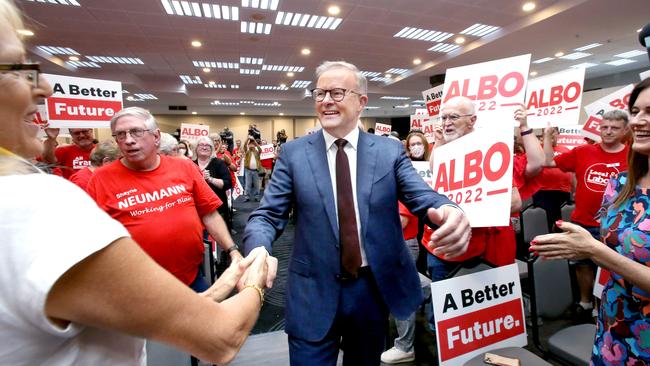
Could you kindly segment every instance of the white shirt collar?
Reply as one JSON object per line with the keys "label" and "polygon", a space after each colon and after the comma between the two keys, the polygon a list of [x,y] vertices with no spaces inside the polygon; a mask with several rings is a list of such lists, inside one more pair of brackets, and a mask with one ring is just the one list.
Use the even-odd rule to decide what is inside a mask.
{"label": "white shirt collar", "polygon": [[[356,152],[358,143],[359,135],[359,128],[355,128],[343,138],[347,141],[349,146],[351,146]],[[334,142],[338,139],[330,134],[324,129],[322,129],[327,152],[331,148]]]}

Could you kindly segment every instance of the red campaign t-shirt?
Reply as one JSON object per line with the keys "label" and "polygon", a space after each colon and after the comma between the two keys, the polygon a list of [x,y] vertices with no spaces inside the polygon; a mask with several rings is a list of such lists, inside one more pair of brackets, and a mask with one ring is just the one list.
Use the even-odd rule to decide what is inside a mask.
{"label": "red campaign t-shirt", "polygon": [[87,187],[91,177],[92,177],[93,173],[88,167],[85,168],[81,170],[80,170],[75,173],[69,178],[70,182],[74,183],[85,191],[87,190]]}
{"label": "red campaign t-shirt", "polygon": [[398,202],[400,216],[404,216],[408,218],[407,226],[403,228],[403,234],[404,240],[412,239],[417,237],[418,231],[418,218],[411,213],[401,202]]}
{"label": "red campaign t-shirt", "polygon": [[575,172],[577,183],[575,198],[575,208],[571,216],[571,221],[587,226],[600,226],[595,218],[601,206],[604,191],[611,176],[627,170],[627,157],[629,148],[626,144],[624,149],[616,153],[608,153],[603,150],[600,144],[582,145],[554,158],[558,168],[566,172]]}
{"label": "red campaign t-shirt", "polygon": [[541,183],[540,175],[531,178],[526,177],[525,172],[527,161],[526,153],[515,153],[513,160],[513,187],[518,188],[521,200],[524,201],[531,197],[540,189]]}
{"label": "red campaign t-shirt", "polygon": [[[571,192],[572,186],[572,174],[564,172],[558,168],[545,167],[540,174],[539,180],[541,185],[539,190],[544,190],[546,191],[551,190],[567,192]],[[554,158],[562,154],[571,151],[566,146],[558,145],[554,147]]]}
{"label": "red campaign t-shirt", "polygon": [[89,166],[90,166],[90,153],[95,146],[94,144],[90,150],[84,150],[73,144],[69,145],[61,146],[55,149],[55,156],[59,165],[67,168],[62,169],[64,178],[68,179],[76,172]]}
{"label": "red campaign t-shirt", "polygon": [[160,166],[152,171],[140,172],[126,168],[119,160],[96,170],[89,183],[87,191],[102,209],[125,226],[134,239],[154,260],[184,283],[189,285],[194,281],[199,266],[203,259],[204,248],[202,241],[203,224],[200,217],[215,211],[222,203],[204,180],[194,164],[190,160],[170,157],[160,155]]}

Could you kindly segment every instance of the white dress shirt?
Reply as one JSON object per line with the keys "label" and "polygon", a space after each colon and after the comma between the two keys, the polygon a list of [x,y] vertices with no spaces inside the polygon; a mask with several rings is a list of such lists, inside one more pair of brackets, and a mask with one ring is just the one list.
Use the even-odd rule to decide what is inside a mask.
{"label": "white dress shirt", "polygon": [[[355,216],[357,224],[357,231],[359,238],[360,249],[362,262],[361,266],[367,266],[368,264],[361,234],[361,222],[359,212],[357,196],[357,161],[358,143],[360,130],[355,128],[343,138],[349,142],[344,146],[344,151],[348,157],[353,197],[355,212]],[[336,198],[337,187],[336,180],[336,156],[338,148],[335,144],[336,138],[323,129],[323,133],[325,142],[329,171],[334,195],[335,211],[338,224],[338,204]]]}

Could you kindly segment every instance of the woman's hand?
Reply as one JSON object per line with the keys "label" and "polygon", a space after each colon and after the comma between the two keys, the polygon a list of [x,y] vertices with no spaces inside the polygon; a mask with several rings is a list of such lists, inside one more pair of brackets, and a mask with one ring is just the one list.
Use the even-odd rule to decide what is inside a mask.
{"label": "woman's hand", "polygon": [[593,238],[591,234],[585,229],[575,224],[560,221],[556,221],[556,226],[564,231],[562,233],[558,233],[536,236],[532,242],[529,250],[546,259],[583,259],[587,258],[594,259],[596,245],[603,245]]}

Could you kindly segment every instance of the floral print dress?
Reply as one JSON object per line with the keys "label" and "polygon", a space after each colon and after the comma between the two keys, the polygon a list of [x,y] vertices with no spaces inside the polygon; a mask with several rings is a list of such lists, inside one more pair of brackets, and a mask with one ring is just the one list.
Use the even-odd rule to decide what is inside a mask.
{"label": "floral print dress", "polygon": [[[603,289],[596,328],[596,335],[592,355],[591,366],[616,365],[631,366],[650,365],[650,294],[628,282],[612,270],[610,279]],[[637,187],[634,195],[617,208],[613,204],[627,179],[627,173],[622,173],[611,178],[604,194],[601,212],[601,237],[604,243],[621,255],[643,264],[650,265],[650,193],[648,189]]]}

